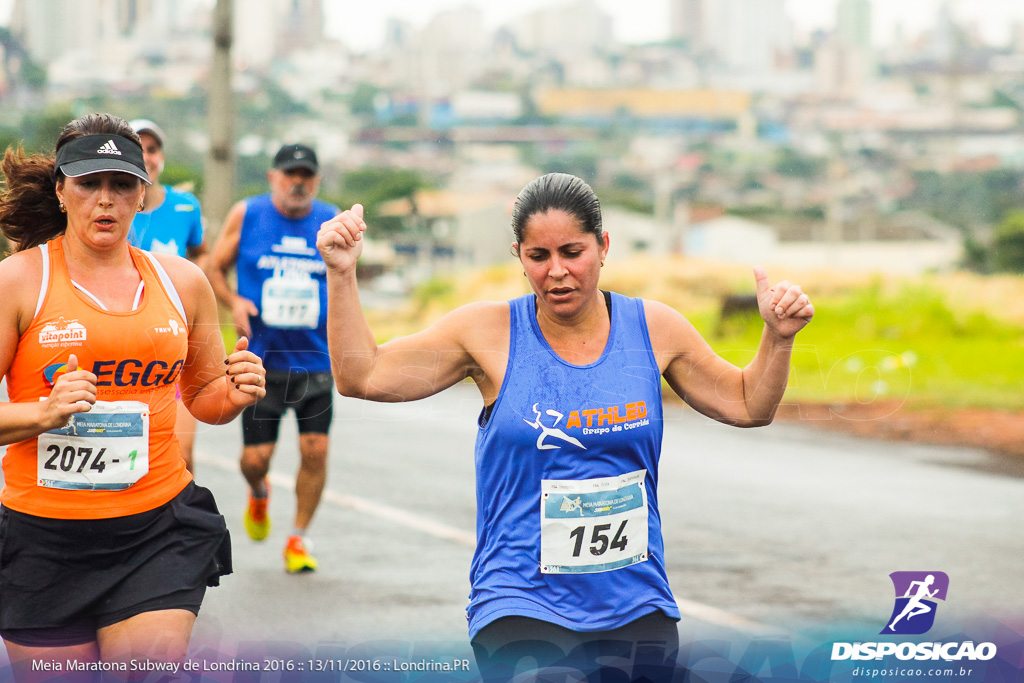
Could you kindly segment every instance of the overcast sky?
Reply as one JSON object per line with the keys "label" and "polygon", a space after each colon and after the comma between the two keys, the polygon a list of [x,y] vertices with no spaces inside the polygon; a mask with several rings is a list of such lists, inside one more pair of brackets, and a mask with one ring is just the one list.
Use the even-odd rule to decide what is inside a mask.
{"label": "overcast sky", "polygon": [[[379,43],[383,36],[385,19],[392,16],[401,17],[421,26],[439,10],[474,4],[481,7],[488,27],[494,27],[516,16],[540,7],[557,5],[561,0],[324,0],[328,33],[356,49],[367,49]],[[624,42],[645,42],[665,39],[668,28],[668,0],[597,0],[614,17],[616,38]],[[940,0],[875,0],[873,4],[876,40],[883,44],[888,43],[897,25],[902,25],[906,34],[911,35],[932,26]],[[989,40],[1005,43],[1013,22],[1024,22],[1024,0],[951,0],[955,15],[965,21],[977,22]],[[806,32],[818,28],[830,28],[834,22],[836,0],[786,0],[790,14],[800,31]],[[13,0],[0,0],[0,24],[8,23]],[[258,0],[236,0],[236,8],[252,8]],[[212,5],[215,0],[192,0]]]}

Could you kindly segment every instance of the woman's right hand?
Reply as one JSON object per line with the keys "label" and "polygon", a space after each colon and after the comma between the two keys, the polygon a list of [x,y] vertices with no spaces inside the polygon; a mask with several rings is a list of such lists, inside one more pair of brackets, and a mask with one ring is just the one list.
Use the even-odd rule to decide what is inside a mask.
{"label": "woman's right hand", "polygon": [[47,427],[46,431],[65,426],[73,414],[90,411],[96,400],[97,392],[97,376],[91,372],[79,368],[76,354],[70,354],[66,367],[66,372],[57,378],[47,400],[43,402],[44,417],[43,424]]}
{"label": "woman's right hand", "polygon": [[363,217],[363,206],[355,203],[351,209],[342,212],[322,224],[317,237],[317,247],[329,269],[344,273],[353,270],[362,251],[362,234],[367,229]]}

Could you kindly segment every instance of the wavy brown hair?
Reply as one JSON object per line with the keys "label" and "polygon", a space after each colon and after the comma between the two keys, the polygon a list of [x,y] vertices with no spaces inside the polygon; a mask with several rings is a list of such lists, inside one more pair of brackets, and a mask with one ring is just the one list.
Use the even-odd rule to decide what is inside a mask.
{"label": "wavy brown hair", "polygon": [[91,113],[78,118],[66,125],[58,139],[53,155],[38,154],[26,155],[21,145],[17,149],[7,148],[0,166],[5,185],[0,194],[0,229],[11,243],[12,251],[20,251],[32,248],[60,235],[67,229],[67,217],[60,209],[55,187],[63,183],[64,176],[55,166],[56,152],[69,141],[91,134],[110,134],[129,138],[141,145],[141,140],[128,123],[119,117],[104,113]]}

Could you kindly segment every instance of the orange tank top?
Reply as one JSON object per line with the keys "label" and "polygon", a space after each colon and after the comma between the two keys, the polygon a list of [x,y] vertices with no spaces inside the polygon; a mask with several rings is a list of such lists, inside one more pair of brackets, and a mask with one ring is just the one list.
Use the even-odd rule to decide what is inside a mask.
{"label": "orange tank top", "polygon": [[76,414],[67,427],[10,445],[3,459],[4,487],[0,496],[3,505],[26,514],[61,519],[99,519],[124,516],[151,510],[169,501],[190,482],[174,431],[176,415],[175,385],[186,359],[188,331],[181,302],[164,269],[143,251],[130,246],[131,258],[143,281],[142,296],[136,310],[125,312],[106,311],[72,283],[65,262],[62,236],[40,247],[43,253],[43,286],[35,315],[21,339],[7,377],[10,402],[33,402],[49,396],[54,381],[65,372],[70,353],[77,356],[79,367],[97,375],[97,403],[90,412]]}

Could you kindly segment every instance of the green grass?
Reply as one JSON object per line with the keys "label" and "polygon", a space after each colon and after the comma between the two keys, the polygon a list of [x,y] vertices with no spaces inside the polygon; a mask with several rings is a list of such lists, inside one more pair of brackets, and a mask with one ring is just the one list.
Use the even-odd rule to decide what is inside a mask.
{"label": "green grass", "polygon": [[[905,400],[910,407],[976,407],[1009,410],[1024,410],[1024,328],[980,312],[959,314],[948,305],[939,289],[917,283],[885,295],[878,286],[871,285],[843,296],[816,300],[816,317],[797,338],[787,399],[797,401],[870,403],[877,400]],[[719,339],[707,335],[715,350],[735,364],[744,365],[753,357],[761,333],[760,318],[746,321],[732,321]],[[712,311],[695,317],[694,324],[704,332],[715,328],[718,319]]]}
{"label": "green grass", "polygon": [[[980,277],[964,273],[903,279],[873,275],[809,271],[804,273],[770,273],[774,278],[789,277],[811,295],[817,311],[814,320],[797,338],[786,401],[828,403],[904,401],[907,408],[972,407],[1016,411],[1024,410],[1024,277]],[[756,352],[763,324],[757,315],[718,323],[718,309],[724,295],[753,291],[753,282],[748,269],[676,258],[610,263],[602,274],[602,287],[626,294],[662,301],[685,314],[721,356],[742,367]],[[507,299],[529,291],[517,261],[505,265],[442,278],[422,286],[404,310],[366,311],[379,342],[420,330],[454,307],[474,301]],[[235,339],[230,325],[225,326],[225,346],[231,349]]]}

